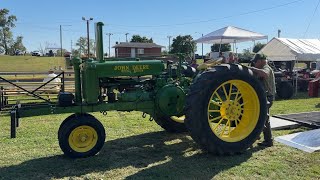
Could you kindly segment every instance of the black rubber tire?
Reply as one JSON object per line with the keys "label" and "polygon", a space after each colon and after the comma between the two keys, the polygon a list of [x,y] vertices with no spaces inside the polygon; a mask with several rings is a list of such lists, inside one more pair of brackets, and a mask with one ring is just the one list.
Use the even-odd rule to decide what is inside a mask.
{"label": "black rubber tire", "polygon": [[[61,124],[58,130],[58,138],[59,140],[62,132],[62,130],[67,122],[71,120],[73,120],[77,117],[75,116],[79,116],[79,115],[75,114],[71,114],[73,115],[68,116]],[[80,114],[81,117],[82,116],[90,116],[92,118],[96,118],[90,114],[84,113],[86,114]]]}
{"label": "black rubber tire", "polygon": [[[71,118],[65,120],[61,127],[60,131],[60,135],[58,135],[59,145],[61,149],[64,153],[67,156],[71,158],[83,158],[93,156],[99,152],[103,146],[105,142],[106,134],[105,135],[105,130],[101,122],[91,115],[87,114],[81,114],[83,115],[68,116]],[[96,132],[98,136],[96,145],[88,151],[84,152],[78,152],[71,148],[68,140],[71,133],[74,129],[78,127],[84,125],[89,126],[93,128]]]}
{"label": "black rubber tire", "polygon": [[177,122],[173,120],[172,120],[170,116],[162,115],[157,115],[153,117],[153,118],[157,124],[167,131],[167,132],[174,133],[178,133],[187,132],[187,129],[184,123]]}
{"label": "black rubber tire", "polygon": [[308,85],[309,81],[305,80],[300,80],[302,81],[298,82],[298,90],[303,92],[307,92],[308,90]]}
{"label": "black rubber tire", "polygon": [[[203,72],[191,86],[190,91],[187,96],[186,109],[186,118],[185,122],[186,126],[190,132],[191,136],[202,148],[210,153],[221,155],[228,155],[242,152],[249,148],[259,137],[263,129],[267,116],[267,106],[266,95],[262,85],[253,75],[252,71],[245,67],[240,65],[226,64],[222,64],[224,65],[216,66],[211,70]],[[260,112],[256,127],[246,138],[236,142],[226,142],[215,135],[210,128],[207,117],[207,109],[210,97],[215,90],[223,83],[229,80],[233,80],[236,79],[241,80],[250,84],[256,92],[260,103]]]}
{"label": "black rubber tire", "polygon": [[289,82],[285,81],[281,81],[279,85],[277,85],[277,96],[282,99],[289,99],[293,96],[294,92],[294,90],[293,85]]}

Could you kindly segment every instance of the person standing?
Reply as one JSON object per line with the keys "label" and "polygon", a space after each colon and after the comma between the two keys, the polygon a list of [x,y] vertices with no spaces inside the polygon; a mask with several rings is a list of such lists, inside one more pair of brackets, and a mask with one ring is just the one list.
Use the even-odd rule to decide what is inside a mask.
{"label": "person standing", "polygon": [[221,63],[227,63],[227,61],[224,55],[223,56],[223,52],[219,52],[219,58],[223,58],[222,59]]}
{"label": "person standing", "polygon": [[270,107],[272,106],[274,98],[276,91],[275,80],[274,73],[272,69],[267,63],[267,57],[263,54],[256,54],[253,59],[252,62],[254,66],[255,67],[249,67],[257,76],[262,82],[266,91],[267,100],[268,116],[263,130],[264,140],[261,144],[260,142],[259,145],[266,146],[268,147],[273,146],[273,142],[271,129],[270,122]]}
{"label": "person standing", "polygon": [[228,59],[228,63],[238,63],[238,61],[234,54],[235,53],[230,52],[229,55]]}

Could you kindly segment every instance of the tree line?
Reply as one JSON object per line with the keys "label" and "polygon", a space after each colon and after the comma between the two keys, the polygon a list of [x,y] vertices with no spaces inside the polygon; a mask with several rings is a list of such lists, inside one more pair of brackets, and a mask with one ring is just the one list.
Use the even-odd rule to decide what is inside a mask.
{"label": "tree line", "polygon": [[[12,30],[15,26],[15,22],[17,21],[17,17],[14,15],[10,15],[9,10],[7,9],[0,9],[0,54],[5,53],[3,54],[10,55],[15,54],[18,50],[23,52],[27,50],[23,44],[23,36],[17,36],[14,40]],[[169,47],[170,47],[166,53],[174,54],[179,53],[183,53],[190,57],[193,57],[194,53],[197,49],[196,43],[191,35],[180,35],[174,38],[173,38],[172,42]],[[89,53],[87,48],[88,40],[86,37],[80,37],[76,43],[77,48],[72,49],[72,54],[76,56],[80,56],[82,54],[87,55],[88,53],[95,54],[95,44],[93,39],[89,40],[90,47]],[[231,44],[213,44],[211,47],[211,51],[214,52],[222,51],[223,52],[227,51],[231,51]],[[153,39],[138,35],[133,35],[130,42],[153,43]],[[258,52],[265,44],[258,43],[254,46],[253,51],[254,53]],[[248,50],[244,50],[243,54],[249,54]],[[66,51],[64,48],[62,53],[63,55]],[[61,53],[59,49],[57,53],[58,55]]]}
{"label": "tree line", "polygon": [[14,54],[18,51],[17,50],[24,52],[22,51],[26,51],[26,49],[24,45],[23,44],[23,36],[17,36],[16,39],[13,39],[13,35],[12,30],[15,26],[15,22],[17,21],[17,17],[14,15],[10,15],[8,9],[0,9],[0,54],[4,53],[4,54],[8,55],[10,54]]}

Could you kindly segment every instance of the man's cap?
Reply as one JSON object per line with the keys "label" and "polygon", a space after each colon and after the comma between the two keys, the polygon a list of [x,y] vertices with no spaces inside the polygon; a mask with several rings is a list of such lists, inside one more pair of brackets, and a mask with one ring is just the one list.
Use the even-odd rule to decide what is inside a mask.
{"label": "man's cap", "polygon": [[255,54],[255,55],[252,60],[254,62],[256,62],[258,60],[266,60],[267,58],[267,56],[263,54],[259,53],[260,54]]}

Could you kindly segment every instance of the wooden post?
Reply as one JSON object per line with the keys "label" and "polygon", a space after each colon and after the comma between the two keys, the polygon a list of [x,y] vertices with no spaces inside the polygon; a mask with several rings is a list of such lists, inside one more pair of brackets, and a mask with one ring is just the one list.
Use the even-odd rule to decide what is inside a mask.
{"label": "wooden post", "polygon": [[16,138],[16,110],[12,110],[10,113],[11,119],[11,136],[10,137],[12,138]]}

